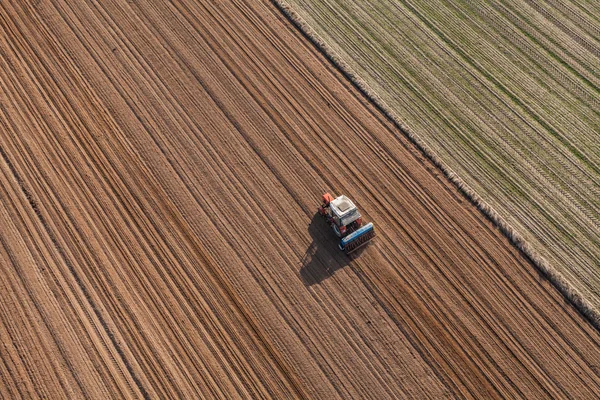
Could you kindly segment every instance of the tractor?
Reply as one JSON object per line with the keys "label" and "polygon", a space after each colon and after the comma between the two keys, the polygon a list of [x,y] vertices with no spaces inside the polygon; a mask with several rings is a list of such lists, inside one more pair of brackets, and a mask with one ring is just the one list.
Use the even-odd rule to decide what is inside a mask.
{"label": "tractor", "polygon": [[334,198],[330,193],[325,193],[322,197],[322,203],[318,210],[319,214],[324,217],[335,233],[340,239],[339,248],[347,254],[351,253],[370,242],[375,236],[374,225],[370,223],[363,225],[362,217],[359,211],[352,201],[344,195]]}

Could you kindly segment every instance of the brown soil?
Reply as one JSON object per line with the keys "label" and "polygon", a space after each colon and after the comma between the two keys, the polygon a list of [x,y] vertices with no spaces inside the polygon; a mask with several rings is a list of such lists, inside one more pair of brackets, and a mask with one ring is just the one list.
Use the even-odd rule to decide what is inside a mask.
{"label": "brown soil", "polygon": [[[239,1],[116,1],[80,1],[0,2],[0,294],[0,396],[65,398],[154,397],[216,398],[453,397],[600,397],[600,335],[470,203],[269,4]],[[374,221],[379,237],[352,259],[338,252],[333,234],[314,213],[323,191],[346,194],[356,201],[368,221]]]}

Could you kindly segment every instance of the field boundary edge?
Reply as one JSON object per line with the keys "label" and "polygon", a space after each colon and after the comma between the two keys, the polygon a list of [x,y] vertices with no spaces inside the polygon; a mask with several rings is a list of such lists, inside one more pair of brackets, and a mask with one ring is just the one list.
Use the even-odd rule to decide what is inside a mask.
{"label": "field boundary edge", "polygon": [[508,238],[509,242],[521,252],[575,308],[582,315],[590,322],[595,329],[600,330],[600,310],[595,309],[592,304],[556,269],[531,246],[517,230],[513,227],[448,166],[444,161],[440,159],[420,137],[401,121],[399,117],[367,83],[355,73],[352,69],[285,0],[269,0],[300,33],[312,43],[315,47],[354,87],[409,139],[423,155],[442,171],[445,177],[490,221]]}

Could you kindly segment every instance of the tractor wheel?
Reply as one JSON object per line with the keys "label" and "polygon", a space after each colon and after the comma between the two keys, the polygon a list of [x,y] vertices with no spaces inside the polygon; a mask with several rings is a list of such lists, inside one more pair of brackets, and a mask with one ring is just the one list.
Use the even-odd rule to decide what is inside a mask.
{"label": "tractor wheel", "polygon": [[342,237],[342,235],[337,224],[333,223],[332,226],[335,233],[338,237]]}

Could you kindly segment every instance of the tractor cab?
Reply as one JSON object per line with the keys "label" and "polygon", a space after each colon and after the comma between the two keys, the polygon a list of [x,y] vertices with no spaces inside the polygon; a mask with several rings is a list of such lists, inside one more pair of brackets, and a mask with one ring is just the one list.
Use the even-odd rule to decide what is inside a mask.
{"label": "tractor cab", "polygon": [[354,204],[349,198],[344,195],[342,195],[331,201],[330,205],[331,215],[336,225],[340,226],[347,226],[354,222],[362,216]]}
{"label": "tractor cab", "polygon": [[362,226],[362,218],[360,213],[352,201],[344,195],[334,198],[328,193],[323,196],[323,205],[319,208],[319,212],[326,218],[338,237],[344,237]]}

